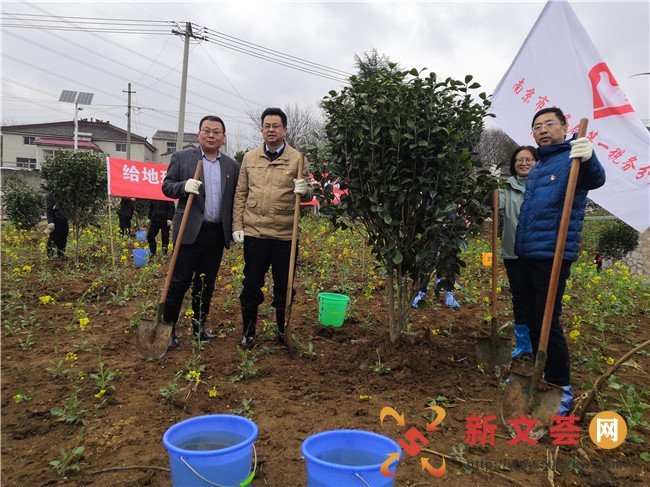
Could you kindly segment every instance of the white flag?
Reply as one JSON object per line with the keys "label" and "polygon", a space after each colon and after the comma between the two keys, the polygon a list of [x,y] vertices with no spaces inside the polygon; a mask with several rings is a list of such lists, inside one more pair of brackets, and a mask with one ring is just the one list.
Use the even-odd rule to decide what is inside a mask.
{"label": "white flag", "polygon": [[640,232],[650,227],[650,134],[638,116],[568,3],[557,1],[548,1],[512,64],[495,89],[491,111],[497,116],[496,122],[509,136],[521,145],[535,145],[531,130],[532,118],[537,111],[546,107],[560,107],[566,115],[568,135],[577,133],[580,118],[589,118],[588,135],[605,170],[607,178],[605,186],[589,192],[589,198]]}

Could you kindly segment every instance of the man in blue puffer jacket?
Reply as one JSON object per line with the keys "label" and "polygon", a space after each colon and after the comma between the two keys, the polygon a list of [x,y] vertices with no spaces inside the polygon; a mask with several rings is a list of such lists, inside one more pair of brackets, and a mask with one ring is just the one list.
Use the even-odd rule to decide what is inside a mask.
{"label": "man in blue puffer jacket", "polygon": [[580,158],[581,162],[559,279],[547,351],[548,358],[545,369],[545,381],[561,386],[565,391],[558,414],[568,415],[572,407],[573,395],[570,380],[570,364],[569,351],[559,319],[562,309],[562,299],[572,263],[577,259],[588,191],[602,186],[605,182],[605,173],[593,150],[591,142],[585,137],[565,142],[567,129],[565,116],[560,108],[546,108],[537,112],[533,118],[532,131],[538,146],[539,161],[529,173],[516,235],[515,252],[519,259],[519,273],[522,307],[526,316],[526,323],[530,324],[530,334],[534,352],[537,353],[553,261],[572,158]]}

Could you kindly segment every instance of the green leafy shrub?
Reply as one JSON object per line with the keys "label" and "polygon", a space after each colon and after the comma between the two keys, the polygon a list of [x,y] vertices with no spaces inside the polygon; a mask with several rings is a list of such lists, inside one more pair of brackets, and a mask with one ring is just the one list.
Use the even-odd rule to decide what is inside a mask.
{"label": "green leafy shrub", "polygon": [[12,223],[18,227],[29,229],[39,223],[44,213],[44,196],[41,192],[25,183],[21,178],[15,177],[7,180],[3,188],[4,196],[5,209],[7,216]]}
{"label": "green leafy shrub", "polygon": [[[471,94],[480,87],[469,74],[462,80],[442,79],[432,72],[427,74],[417,70],[400,71],[391,62],[387,69],[379,68],[369,78],[350,76],[350,84],[340,92],[330,91],[322,103],[326,116],[327,142],[309,156],[324,171],[314,171],[314,178],[321,183],[314,191],[322,204],[332,201],[333,181],[340,177],[340,188],[349,192],[342,195],[339,204],[329,209],[334,226],[344,228],[351,222],[363,225],[368,241],[377,260],[387,273],[388,309],[390,339],[394,342],[405,327],[411,308],[410,304],[420,285],[419,280],[434,269],[449,282],[464,264],[459,257],[459,244],[470,226],[480,225],[484,216],[483,202],[494,183],[481,170],[481,163],[473,153],[479,139],[490,102],[486,93]],[[432,248],[437,249],[434,265],[427,264]]]}
{"label": "green leafy shrub", "polygon": [[626,254],[632,251],[637,247],[639,239],[639,235],[637,231],[622,221],[618,220],[609,225],[602,230],[599,236],[597,245],[598,251],[608,258],[619,260]]}

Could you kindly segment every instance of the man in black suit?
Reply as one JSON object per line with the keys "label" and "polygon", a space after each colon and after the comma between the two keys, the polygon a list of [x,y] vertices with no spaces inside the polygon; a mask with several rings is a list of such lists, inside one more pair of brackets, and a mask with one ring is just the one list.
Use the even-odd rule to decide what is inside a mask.
{"label": "man in black suit", "polygon": [[[219,150],[225,140],[225,124],[221,118],[211,115],[201,119],[198,136],[200,148],[187,148],[173,153],[162,188],[163,194],[170,198],[179,199],[173,222],[173,243],[181,246],[165,304],[164,321],[174,325],[170,342],[170,349],[179,345],[175,332],[175,325],[179,316],[185,291],[192,285],[193,330],[203,341],[215,338],[205,327],[207,317],[224,248],[229,248],[232,231],[232,213],[234,194],[239,175],[239,167],[237,163]],[[176,241],[183,213],[190,193],[196,194],[181,243]],[[199,159],[203,161],[203,170],[199,180],[193,179]]]}

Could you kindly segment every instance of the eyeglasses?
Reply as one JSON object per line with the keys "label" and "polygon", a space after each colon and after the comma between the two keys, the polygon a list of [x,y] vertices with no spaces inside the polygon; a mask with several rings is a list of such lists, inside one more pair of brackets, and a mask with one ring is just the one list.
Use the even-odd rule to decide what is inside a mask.
{"label": "eyeglasses", "polygon": [[217,130],[202,129],[201,132],[202,133],[207,136],[212,135],[218,136],[224,133],[223,131]]}
{"label": "eyeglasses", "polygon": [[557,125],[563,126],[561,125],[564,125],[557,121],[548,121],[543,124],[537,124],[532,127],[533,132],[539,132],[544,128],[548,130],[552,129],[553,128]]}
{"label": "eyeglasses", "polygon": [[516,158],[515,161],[517,163],[534,163],[536,159],[532,158]]}
{"label": "eyeglasses", "polygon": [[274,130],[280,129],[283,126],[279,124],[265,124],[261,127],[265,130],[273,129]]}

